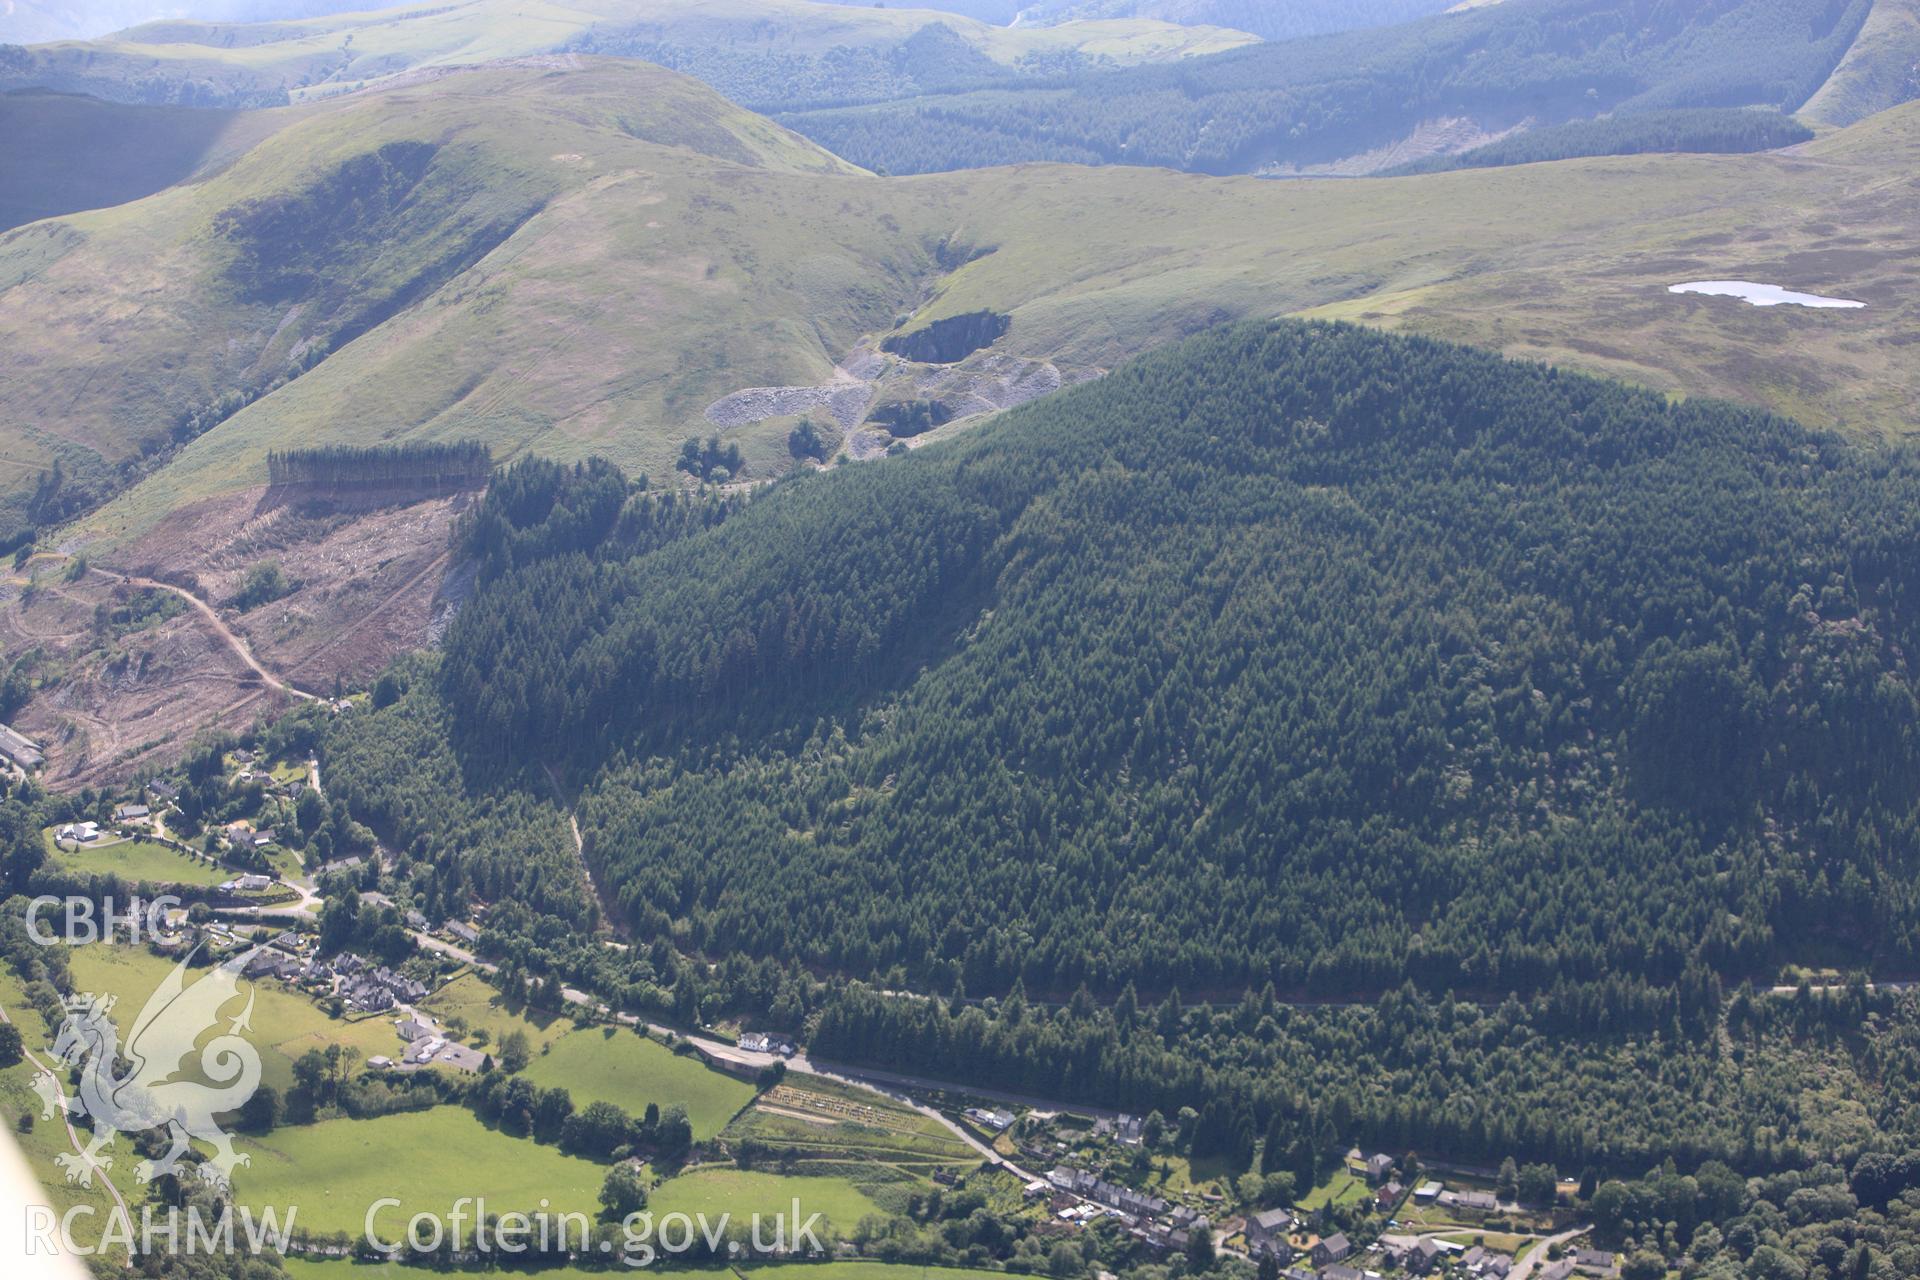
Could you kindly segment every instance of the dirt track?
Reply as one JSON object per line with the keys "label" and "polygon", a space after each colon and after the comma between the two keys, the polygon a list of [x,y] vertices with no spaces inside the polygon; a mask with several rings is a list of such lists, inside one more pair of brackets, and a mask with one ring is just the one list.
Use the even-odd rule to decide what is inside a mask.
{"label": "dirt track", "polygon": [[272,688],[300,699],[313,701],[320,696],[301,689],[271,672],[256,659],[246,644],[218,615],[206,601],[182,587],[150,578],[117,574],[95,566],[91,571],[104,577],[138,587],[167,591],[187,601],[225,642],[242,662]]}

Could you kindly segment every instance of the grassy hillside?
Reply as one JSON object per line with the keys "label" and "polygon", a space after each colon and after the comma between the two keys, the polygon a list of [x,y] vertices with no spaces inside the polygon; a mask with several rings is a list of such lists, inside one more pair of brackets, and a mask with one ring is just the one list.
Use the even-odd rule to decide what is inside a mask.
{"label": "grassy hillside", "polygon": [[[1358,183],[1219,180],[1140,169],[1025,168],[890,181],[859,173],[684,79],[639,65],[591,63],[466,73],[319,106],[209,181],[116,208],[15,230],[0,245],[0,336],[26,357],[0,391],[0,408],[42,427],[9,441],[16,494],[29,492],[57,449],[106,469],[166,465],[80,531],[121,544],[185,502],[263,482],[269,449],[402,438],[482,438],[501,460],[532,449],[570,460],[598,452],[667,483],[681,440],[713,431],[706,407],[741,388],[822,385],[856,346],[979,312],[1009,318],[989,357],[1053,362],[1067,375],[1088,374],[1221,319],[1303,313],[1343,316],[1613,373],[1669,391],[1734,395],[1863,434],[1904,431],[1919,375],[1899,344],[1914,322],[1912,189],[1920,116],[1910,107],[1834,135],[1799,155],[1630,157]],[[1681,280],[1748,278],[1868,301],[1860,312],[1813,312],[1667,294]],[[786,469],[791,416],[727,429],[756,479]],[[314,222],[347,189],[377,198]]]}
{"label": "grassy hillside", "polygon": [[415,68],[448,66],[571,49],[632,54],[644,49],[651,60],[698,67],[775,97],[796,82],[864,76],[879,88],[853,98],[913,91],[918,77],[995,79],[1023,70],[1127,65],[1222,51],[1253,40],[1243,33],[1138,20],[1075,24],[1065,28],[1007,30],[946,13],[887,7],[848,8],[802,0],[710,0],[693,7],[680,0],[466,0],[456,5],[416,4],[296,21],[256,24],[178,20],[152,23],[100,41],[46,44],[0,56],[0,87],[45,87],[121,100],[251,106],[351,89]]}
{"label": "grassy hillside", "polygon": [[1859,37],[1830,78],[1800,111],[1805,118],[1822,124],[1845,125],[1920,96],[1920,0],[1876,0]]}
{"label": "grassy hillside", "polygon": [[785,113],[782,120],[863,166],[905,172],[1046,160],[1167,166],[1203,172],[1368,172],[1414,157],[1400,152],[1461,148],[1505,131],[1616,112],[1691,107],[1769,106],[1793,111],[1817,91],[1853,44],[1874,0],[1704,0],[1688,5],[1648,5],[1626,0],[1510,0],[1387,28],[1253,46],[1174,66],[1063,76],[1038,87],[929,96],[880,106]]}

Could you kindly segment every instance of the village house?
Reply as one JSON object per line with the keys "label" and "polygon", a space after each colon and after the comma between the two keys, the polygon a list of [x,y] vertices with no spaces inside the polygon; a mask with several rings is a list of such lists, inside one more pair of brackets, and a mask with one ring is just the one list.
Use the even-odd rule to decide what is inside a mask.
{"label": "village house", "polygon": [[1012,1114],[1004,1111],[978,1108],[967,1108],[963,1114],[967,1117],[988,1128],[998,1131],[1003,1131],[1012,1126],[1015,1118]]}
{"label": "village house", "polygon": [[1539,1273],[1540,1280],[1565,1280],[1573,1274],[1575,1269],[1575,1262],[1570,1256],[1550,1263]]}
{"label": "village house", "polygon": [[1440,1204],[1470,1212],[1483,1213],[1491,1213],[1498,1210],[1498,1199],[1492,1192],[1473,1190],[1461,1192],[1441,1192],[1437,1198]]}
{"label": "village house", "polygon": [[151,812],[148,805],[136,803],[127,803],[116,808],[114,817],[116,822],[121,823],[144,822],[148,820]]}
{"label": "village house", "polygon": [[1332,1265],[1323,1268],[1319,1274],[1320,1280],[1365,1280],[1365,1273],[1354,1267],[1342,1265]]}
{"label": "village house", "polygon": [[1416,1242],[1409,1251],[1406,1263],[1407,1268],[1416,1275],[1424,1275],[1431,1271],[1446,1251],[1442,1245],[1430,1238],[1422,1238]]}
{"label": "village house", "polygon": [[261,948],[243,967],[243,976],[251,979],[269,977],[284,980],[296,977],[300,973],[301,965],[296,959],[282,952],[269,948]]}
{"label": "village house", "polygon": [[1139,1145],[1143,1139],[1145,1119],[1137,1115],[1123,1114],[1116,1119],[1116,1135],[1121,1142],[1128,1145]]}
{"label": "village house", "polygon": [[1462,1266],[1470,1275],[1492,1277],[1496,1280],[1503,1280],[1512,1266],[1512,1258],[1490,1250],[1483,1246],[1477,1245],[1467,1251],[1460,1260]]}
{"label": "village house", "polygon": [[177,802],[180,794],[179,788],[170,783],[160,779],[156,779],[149,782],[146,787],[146,793],[155,801],[163,805],[170,805]]}
{"label": "village house", "polygon": [[424,983],[381,966],[373,971],[370,977],[371,981],[390,990],[396,999],[410,1003],[423,999],[429,994],[429,989]]}
{"label": "village house", "polygon": [[368,1012],[383,1012],[393,1008],[396,1002],[392,991],[368,977],[360,977],[351,981],[344,997],[353,1006]]}
{"label": "village house", "polygon": [[1600,1275],[1609,1275],[1615,1270],[1616,1257],[1612,1252],[1590,1249],[1580,1249],[1574,1253],[1573,1258],[1576,1268],[1582,1271]]}
{"label": "village house", "polygon": [[1321,1240],[1312,1247],[1311,1258],[1315,1266],[1324,1268],[1344,1261],[1352,1252],[1352,1245],[1344,1233],[1337,1233]]}
{"label": "village house", "polygon": [[471,925],[461,922],[449,922],[446,927],[446,931],[460,942],[471,945],[478,942],[479,937],[479,930]]}
{"label": "village house", "polygon": [[1429,1181],[1421,1184],[1415,1191],[1414,1196],[1416,1203],[1425,1204],[1431,1204],[1435,1202],[1443,1191],[1443,1185],[1440,1181]]}
{"label": "village house", "polygon": [[1271,1255],[1284,1264],[1292,1257],[1293,1250],[1287,1238],[1293,1223],[1293,1215],[1286,1209],[1276,1208],[1250,1215],[1246,1218],[1245,1231],[1249,1253]]}
{"label": "village house", "polygon": [[1393,1157],[1385,1153],[1378,1153],[1366,1160],[1365,1167],[1368,1180],[1377,1185],[1386,1181],[1395,1165]]}
{"label": "village house", "polygon": [[223,892],[232,893],[258,892],[266,889],[274,883],[273,877],[262,874],[246,874],[223,883],[219,887]]}

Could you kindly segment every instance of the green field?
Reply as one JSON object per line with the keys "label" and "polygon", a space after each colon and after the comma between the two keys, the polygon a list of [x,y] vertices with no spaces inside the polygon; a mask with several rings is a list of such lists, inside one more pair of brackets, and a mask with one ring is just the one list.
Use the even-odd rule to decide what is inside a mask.
{"label": "green field", "polygon": [[675,1212],[713,1217],[728,1212],[737,1224],[743,1224],[754,1215],[791,1214],[793,1200],[799,1199],[802,1221],[815,1212],[822,1214],[838,1236],[848,1236],[863,1216],[885,1213],[881,1206],[841,1179],[817,1177],[793,1177],[728,1169],[698,1169],[660,1183],[650,1197],[649,1208],[657,1217]]}
{"label": "green field", "polygon": [[1314,1188],[1305,1196],[1299,1200],[1300,1207],[1307,1210],[1316,1210],[1330,1205],[1354,1203],[1366,1197],[1368,1190],[1366,1181],[1343,1168],[1326,1182]]}
{"label": "green field", "polygon": [[686,1106],[696,1140],[704,1140],[719,1132],[755,1095],[750,1084],[704,1066],[697,1057],[677,1055],[656,1041],[642,1038],[631,1030],[619,1029],[609,1035],[601,1028],[571,1031],[555,1039],[549,1052],[536,1053],[525,1073],[529,1079],[544,1086],[562,1085],[569,1089],[577,1104],[593,1101],[610,1101],[638,1117],[650,1102],[664,1106],[676,1102]]}
{"label": "green field", "polygon": [[526,1035],[533,1055],[526,1075],[541,1086],[566,1086],[578,1106],[595,1100],[610,1102],[639,1117],[649,1102],[664,1106],[678,1102],[686,1107],[697,1141],[717,1134],[755,1095],[748,1083],[705,1067],[697,1057],[676,1055],[664,1046],[629,1029],[576,1028],[571,1020],[508,1005],[499,992],[478,974],[467,973],[449,983],[421,1005],[424,1010],[443,1022],[457,1016],[472,1030],[486,1030],[490,1048],[514,1030]]}
{"label": "green field", "polygon": [[[240,990],[254,993],[249,1039],[261,1052],[263,1083],[284,1091],[292,1085],[292,1062],[311,1048],[323,1048],[330,1043],[341,1043],[359,1050],[363,1058],[379,1054],[394,1054],[401,1046],[391,1016],[378,1016],[352,1021],[332,1019],[311,1000],[273,983],[250,984],[243,981]],[[94,945],[74,948],[69,959],[76,991],[116,994],[115,1021],[125,1032],[146,1001],[173,966],[173,962],[136,948]],[[190,972],[190,982],[206,974],[205,968]],[[239,1012],[240,1002],[236,1000],[230,1014]]]}
{"label": "green field", "polygon": [[59,868],[81,874],[113,874],[129,880],[155,885],[180,885],[210,887],[231,879],[236,873],[182,853],[155,841],[138,837],[122,840],[109,839],[76,848],[56,846],[53,839],[54,827],[45,833],[49,862]]}
{"label": "green field", "polygon": [[485,1197],[492,1213],[536,1209],[546,1199],[553,1213],[580,1211],[592,1218],[598,1211],[597,1197],[606,1172],[602,1166],[566,1155],[554,1148],[489,1130],[467,1109],[445,1105],[426,1112],[394,1114],[371,1120],[330,1120],[307,1126],[284,1127],[265,1137],[250,1137],[240,1144],[252,1163],[235,1174],[236,1203],[257,1207],[296,1208],[298,1227],[312,1233],[346,1232],[359,1239],[371,1204],[387,1196],[401,1201],[400,1208],[383,1210],[374,1225],[384,1239],[395,1239],[413,1213],[447,1214],[460,1197]]}
{"label": "green field", "polygon": [[[91,1189],[68,1184],[54,1158],[72,1150],[60,1119],[41,1120],[42,1102],[32,1086],[38,1071],[26,1061],[0,1071],[0,1124],[6,1124],[10,1136],[0,1136],[0,1141],[14,1140],[47,1193],[45,1202],[61,1213],[82,1204],[94,1210],[93,1216],[74,1218],[75,1239],[87,1245],[97,1241],[114,1202],[106,1187],[97,1181]],[[20,1028],[27,1050],[50,1062],[43,1051],[48,1039],[43,1021],[25,1000],[21,983],[10,967],[0,965],[0,1006],[4,1006],[11,1021]],[[141,1193],[134,1180],[132,1160],[117,1160],[104,1176],[131,1202]],[[21,1133],[16,1121],[25,1113],[35,1117],[32,1132]]]}
{"label": "green field", "polygon": [[486,1030],[490,1045],[495,1045],[509,1033],[518,1031],[527,1037],[530,1047],[535,1054],[574,1029],[570,1020],[522,1008],[511,1008],[497,990],[477,973],[467,972],[444,985],[420,1005],[422,1009],[443,1023],[455,1017],[464,1020],[471,1031]]}

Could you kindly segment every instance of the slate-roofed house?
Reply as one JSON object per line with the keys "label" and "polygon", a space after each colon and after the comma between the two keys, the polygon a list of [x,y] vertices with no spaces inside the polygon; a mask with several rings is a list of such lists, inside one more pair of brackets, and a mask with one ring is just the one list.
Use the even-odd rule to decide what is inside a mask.
{"label": "slate-roofed house", "polygon": [[1312,1247],[1311,1256],[1315,1266],[1326,1267],[1343,1261],[1352,1253],[1352,1245],[1344,1233],[1337,1233],[1321,1240]]}
{"label": "slate-roofed house", "polygon": [[1378,1153],[1366,1160],[1366,1171],[1369,1181],[1378,1184],[1386,1181],[1394,1166],[1394,1158],[1386,1153]]}
{"label": "slate-roofed house", "polygon": [[1575,1261],[1569,1257],[1550,1263],[1539,1274],[1541,1280],[1565,1280],[1572,1275],[1575,1269]]}
{"label": "slate-roofed house", "polygon": [[1365,1280],[1365,1273],[1354,1267],[1342,1265],[1330,1265],[1322,1269],[1319,1274],[1321,1280]]}
{"label": "slate-roofed house", "polygon": [[284,952],[269,948],[261,948],[243,967],[243,976],[253,979],[265,976],[285,980],[297,977],[302,967],[299,961]]}
{"label": "slate-roofed house", "polygon": [[470,944],[477,943],[479,936],[479,931],[471,925],[458,921],[449,923],[446,927],[448,933],[463,943]]}
{"label": "slate-roofed house", "polygon": [[1616,1257],[1612,1252],[1590,1249],[1580,1249],[1574,1253],[1573,1258],[1576,1268],[1582,1271],[1605,1275],[1611,1273],[1615,1269]]}
{"label": "slate-roofed house", "polygon": [[1406,1266],[1415,1274],[1423,1275],[1430,1272],[1446,1251],[1439,1243],[1429,1238],[1424,1238],[1417,1241],[1409,1252]]}
{"label": "slate-roofed house", "polygon": [[115,811],[115,821],[123,823],[148,820],[151,812],[148,805],[136,803],[130,803],[119,806]]}
{"label": "slate-roofed house", "polygon": [[371,980],[391,991],[396,999],[411,1003],[425,998],[429,993],[429,989],[424,983],[381,966],[372,972]]}
{"label": "slate-roofed house", "polygon": [[1285,1208],[1277,1208],[1250,1215],[1246,1219],[1245,1232],[1250,1252],[1269,1254],[1284,1262],[1291,1258],[1293,1251],[1287,1239],[1294,1216]]}
{"label": "slate-roofed house", "polygon": [[352,982],[347,994],[348,1001],[356,1007],[369,1012],[383,1012],[394,1007],[396,1002],[392,991],[367,977],[360,977]]}
{"label": "slate-roofed house", "polygon": [[163,804],[171,804],[177,802],[180,793],[178,787],[164,780],[156,779],[147,783],[146,792],[151,798]]}
{"label": "slate-roofed house", "polygon": [[1498,1198],[1491,1192],[1475,1190],[1460,1192],[1443,1192],[1438,1196],[1439,1203],[1469,1211],[1483,1213],[1495,1212],[1498,1208]]}

